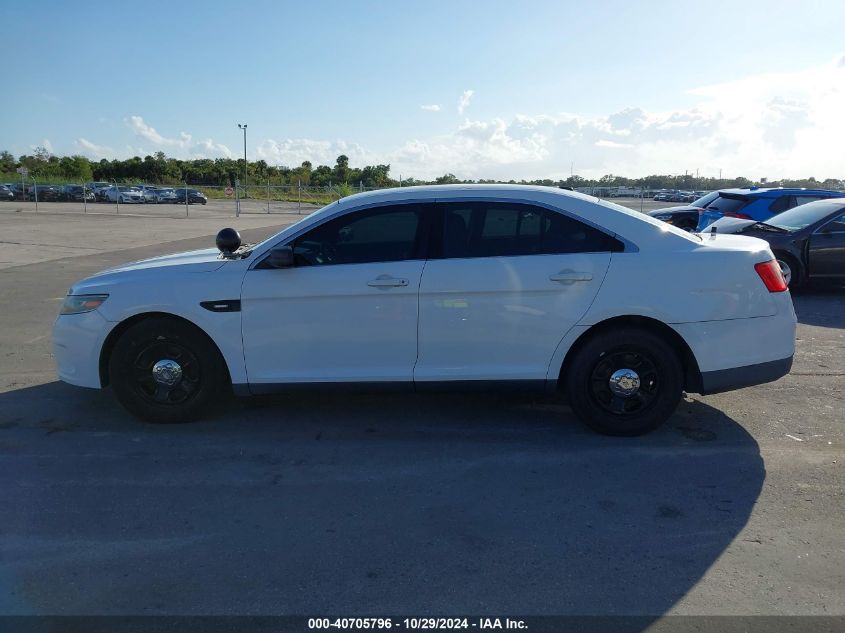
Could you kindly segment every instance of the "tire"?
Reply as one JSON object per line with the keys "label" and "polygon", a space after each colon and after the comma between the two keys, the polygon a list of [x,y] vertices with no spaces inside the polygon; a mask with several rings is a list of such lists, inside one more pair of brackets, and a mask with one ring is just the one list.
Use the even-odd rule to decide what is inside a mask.
{"label": "tire", "polygon": [[[563,386],[573,411],[590,428],[601,434],[617,436],[636,436],[652,431],[664,423],[674,412],[681,398],[683,387],[683,367],[677,351],[661,337],[648,330],[634,327],[622,327],[597,333],[577,348],[563,379]],[[619,385],[611,386],[611,376],[624,369],[634,370],[638,381],[625,380],[624,375]],[[629,395],[619,395],[629,390]]]}
{"label": "tire", "polygon": [[[160,423],[175,423],[192,421],[201,417],[223,392],[229,389],[228,373],[220,353],[208,337],[196,327],[178,320],[158,317],[144,320],[130,327],[120,336],[110,356],[108,366],[111,385],[119,402],[133,415],[144,420]],[[179,376],[175,376],[164,367],[158,381],[153,377],[153,367],[165,359],[177,363]]]}
{"label": "tire", "polygon": [[792,256],[789,253],[775,252],[774,256],[783,273],[790,291],[795,291],[799,289],[804,285],[805,277],[803,266]]}

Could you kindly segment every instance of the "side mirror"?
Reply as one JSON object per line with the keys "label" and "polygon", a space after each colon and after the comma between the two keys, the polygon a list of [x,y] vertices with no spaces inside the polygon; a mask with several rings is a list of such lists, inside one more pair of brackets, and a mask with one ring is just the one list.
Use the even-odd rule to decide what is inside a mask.
{"label": "side mirror", "polygon": [[292,246],[279,246],[270,250],[269,254],[264,261],[265,266],[264,267],[277,269],[282,268],[288,268],[294,266],[294,256]]}

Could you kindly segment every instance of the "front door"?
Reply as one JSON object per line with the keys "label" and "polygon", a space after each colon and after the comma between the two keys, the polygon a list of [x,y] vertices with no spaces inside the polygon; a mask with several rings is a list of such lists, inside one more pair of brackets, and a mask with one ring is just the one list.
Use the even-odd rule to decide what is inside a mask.
{"label": "front door", "polygon": [[811,236],[809,246],[809,273],[811,277],[845,277],[845,215],[842,215],[820,228]]}
{"label": "front door", "polygon": [[242,293],[242,329],[245,359],[250,385],[299,382],[411,381],[417,348],[418,289],[425,262],[422,251],[425,221],[424,206],[408,204],[377,207],[349,213],[313,228],[293,241],[295,266],[283,269],[252,269],[245,276]]}

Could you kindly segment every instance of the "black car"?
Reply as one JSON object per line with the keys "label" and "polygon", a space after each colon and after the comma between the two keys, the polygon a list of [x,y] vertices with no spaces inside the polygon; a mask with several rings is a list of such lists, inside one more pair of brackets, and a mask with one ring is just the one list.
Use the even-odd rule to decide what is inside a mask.
{"label": "black car", "polygon": [[207,203],[207,196],[201,192],[197,190],[189,188],[187,190],[184,188],[179,189],[174,189],[176,197],[173,201],[176,204],[184,204],[186,200],[186,191],[189,205],[190,204],[198,203],[203,205]]}
{"label": "black car", "polygon": [[691,231],[695,230],[699,222],[699,211],[704,208],[711,202],[718,197],[718,192],[709,192],[688,205],[656,209],[646,213],[652,217],[666,222],[684,230]]}
{"label": "black car", "polygon": [[[94,201],[94,193],[87,189],[83,191],[83,187],[80,185],[64,185],[61,190],[61,194],[62,200],[83,202],[85,200],[90,201]],[[83,197],[83,192],[84,194],[84,200]]]}
{"label": "black car", "polygon": [[62,188],[54,185],[46,185],[38,184],[36,185],[31,185],[28,189],[28,199],[32,201],[36,200],[36,193],[38,202],[49,201],[58,201],[62,199]]}
{"label": "black car", "polygon": [[15,195],[13,191],[8,186],[4,185],[0,185],[0,200],[8,201],[12,201],[15,199]]}
{"label": "black car", "polygon": [[715,222],[701,235],[705,236],[715,227],[716,233],[735,233],[760,238],[767,241],[780,266],[789,287],[794,290],[810,280],[845,280],[845,198],[833,198],[808,203],[785,211],[763,222],[725,217]]}

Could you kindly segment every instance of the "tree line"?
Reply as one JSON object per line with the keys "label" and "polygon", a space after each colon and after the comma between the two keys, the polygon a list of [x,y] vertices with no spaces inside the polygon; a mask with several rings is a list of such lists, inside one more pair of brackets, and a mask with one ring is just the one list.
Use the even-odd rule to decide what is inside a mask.
{"label": "tree line", "polygon": [[[844,189],[843,180],[831,178],[817,181],[814,177],[782,180],[776,182],[754,181],[744,177],[719,179],[682,175],[652,175],[640,178],[628,178],[609,174],[595,180],[575,175],[562,179],[508,180],[463,180],[450,173],[428,181],[411,178],[403,179],[401,183],[390,175],[390,165],[383,164],[352,168],[346,155],[340,155],[333,166],[323,165],[315,166],[309,160],[296,167],[268,165],[265,160],[247,161],[246,177],[249,184],[320,186],[337,186],[377,188],[401,185],[479,183],[531,184],[577,188],[582,187],[627,187],[647,189],[711,190],[730,187],[771,186]],[[32,176],[43,182],[65,182],[114,181],[124,183],[139,183],[231,186],[244,177],[244,160],[225,158],[184,160],[168,157],[162,151],[143,157],[93,161],[83,156],[56,156],[40,146],[32,154],[15,157],[8,151],[0,151],[0,177],[5,182],[17,180],[16,168],[25,167]]]}

